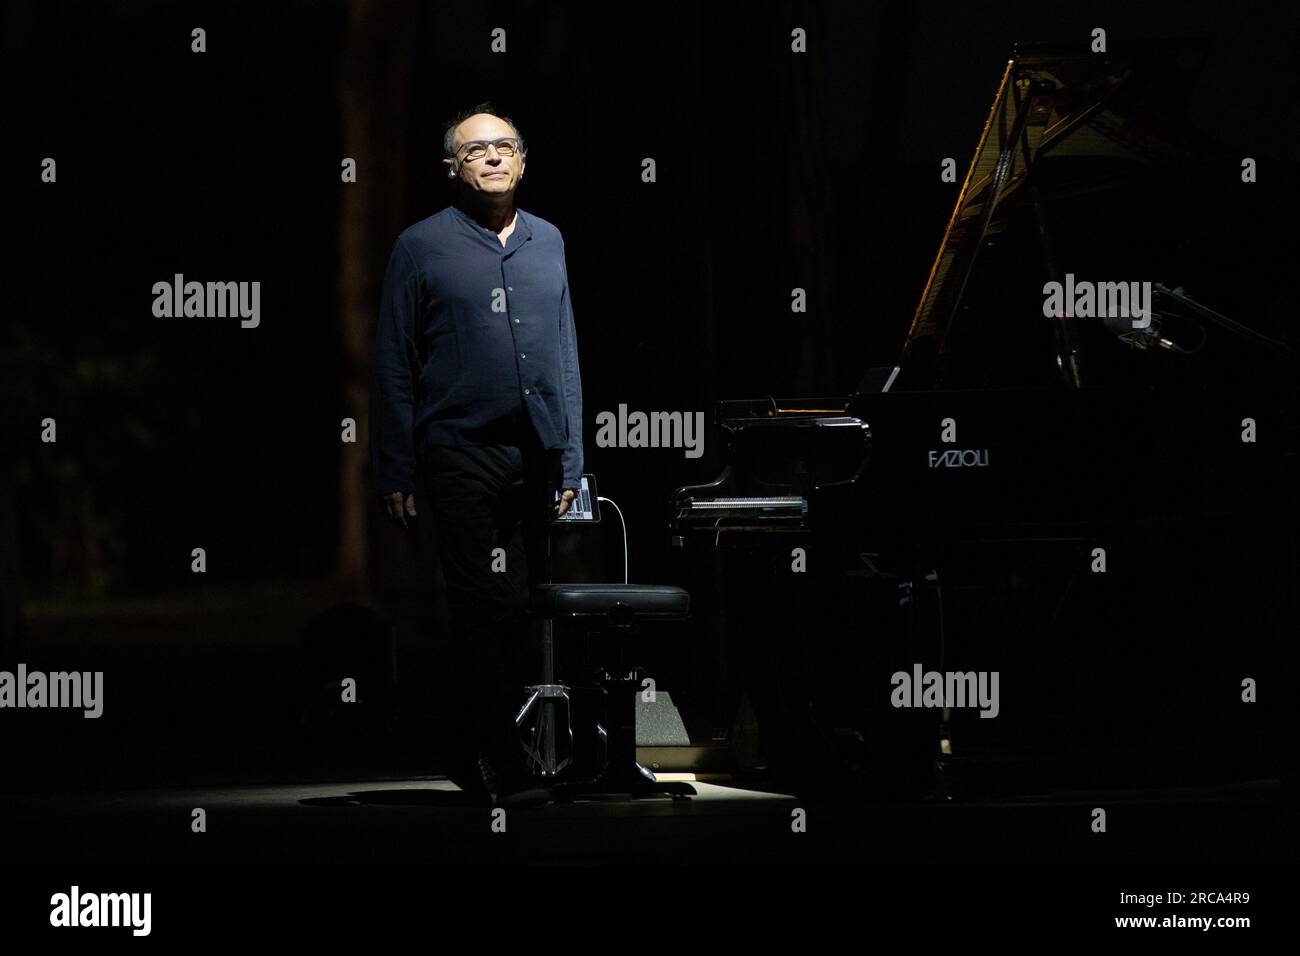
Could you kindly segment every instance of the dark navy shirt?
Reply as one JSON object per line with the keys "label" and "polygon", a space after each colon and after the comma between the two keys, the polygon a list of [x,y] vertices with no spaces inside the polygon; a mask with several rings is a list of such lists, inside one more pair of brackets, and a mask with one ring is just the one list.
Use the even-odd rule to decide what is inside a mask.
{"label": "dark navy shirt", "polygon": [[530,422],[544,448],[562,450],[564,487],[577,487],[583,465],[581,385],[563,239],[555,225],[521,210],[506,244],[462,210],[452,205],[402,231],[391,252],[383,285],[371,385],[370,446],[376,493],[414,492],[420,444],[458,446],[513,441],[521,424]]}

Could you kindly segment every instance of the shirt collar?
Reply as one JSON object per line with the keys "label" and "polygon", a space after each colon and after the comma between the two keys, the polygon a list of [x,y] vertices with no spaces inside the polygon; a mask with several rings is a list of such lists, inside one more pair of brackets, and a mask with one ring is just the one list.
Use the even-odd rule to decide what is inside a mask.
{"label": "shirt collar", "polygon": [[497,234],[482,226],[471,216],[453,203],[450,207],[456,217],[485,242],[489,243],[494,250],[502,254],[509,254],[525,241],[532,238],[531,217],[516,206],[516,222],[514,231],[503,247]]}

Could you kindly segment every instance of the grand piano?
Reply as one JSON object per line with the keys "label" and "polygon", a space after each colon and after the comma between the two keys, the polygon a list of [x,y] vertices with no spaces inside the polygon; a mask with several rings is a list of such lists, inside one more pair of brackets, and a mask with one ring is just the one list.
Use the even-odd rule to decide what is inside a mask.
{"label": "grand piano", "polygon": [[[757,715],[759,746],[754,760],[801,776],[846,773],[875,787],[917,786],[946,764],[1026,766],[1080,783],[1144,774],[1253,773],[1284,749],[1278,703],[1242,704],[1243,681],[1295,678],[1295,352],[1284,339],[1291,306],[1262,266],[1248,272],[1234,259],[1246,230],[1266,228],[1242,178],[1242,149],[1217,138],[1196,100],[1207,81],[1208,44],[1151,43],[1117,57],[1021,44],[1007,63],[895,364],[867,370],[851,395],[723,400],[713,407],[713,428],[726,465],[712,482],[677,488],[669,502],[670,535],[702,622],[694,668],[705,690],[726,701],[713,722],[725,729],[741,696]],[[924,670],[1000,672],[1000,713],[987,721],[971,710],[894,707],[891,675]],[[1133,290],[1128,312],[1148,293],[1148,315],[1124,314],[1116,288]],[[1112,294],[1106,310],[1077,291],[1104,285]]]}

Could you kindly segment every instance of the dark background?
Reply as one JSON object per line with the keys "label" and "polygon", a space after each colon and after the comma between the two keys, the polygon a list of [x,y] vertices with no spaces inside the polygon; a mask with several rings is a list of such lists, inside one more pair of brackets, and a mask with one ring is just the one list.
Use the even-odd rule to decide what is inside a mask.
{"label": "dark background", "polygon": [[[45,757],[43,770],[92,780],[111,769],[172,779],[206,763],[204,772],[276,774],[290,756],[274,733],[296,726],[303,626],[341,600],[373,605],[396,624],[402,716],[412,728],[428,710],[429,657],[442,616],[427,522],[410,538],[383,524],[367,487],[364,394],[382,268],[397,232],[448,203],[439,161],[444,119],[460,107],[489,98],[517,122],[529,145],[529,172],[517,203],[558,225],[566,239],[584,387],[587,466],[626,516],[634,582],[671,578],[665,503],[674,487],[711,478],[721,467],[715,444],[697,461],[677,450],[596,448],[593,420],[597,410],[705,410],[720,397],[846,395],[868,367],[893,363],[1014,40],[1049,39],[1085,47],[1092,27],[1106,27],[1113,51],[1140,37],[1212,37],[1220,85],[1201,97],[1227,139],[1269,165],[1275,181],[1295,182],[1295,21],[1287,5],[1201,3],[717,4],[616,13],[606,4],[227,3],[210,5],[10,3],[2,11],[7,249],[3,283],[4,569],[0,663],[106,670],[106,719],[75,725],[99,753],[133,719],[148,742],[86,765]],[[151,286],[179,271],[188,279],[262,282],[262,326],[243,330],[236,319],[154,319]],[[619,572],[618,530],[612,521],[590,538],[587,559]],[[1278,244],[1250,282],[1288,281],[1289,246]],[[361,441],[342,445],[338,422],[357,417]],[[339,182],[342,157],[357,158],[360,183]],[[809,53],[788,52],[792,27],[808,30]],[[39,442],[41,418],[58,420],[58,445]],[[43,157],[57,158],[58,185],[38,181]],[[793,286],[808,289],[808,313],[789,313]],[[956,158],[959,183],[939,181],[941,158]],[[190,573],[191,548],[207,549],[207,574]],[[509,52],[491,54],[489,32],[505,27]],[[207,29],[207,53],[190,53],[192,27]],[[659,181],[642,183],[640,160],[655,157]],[[356,757],[390,758],[367,744]]]}

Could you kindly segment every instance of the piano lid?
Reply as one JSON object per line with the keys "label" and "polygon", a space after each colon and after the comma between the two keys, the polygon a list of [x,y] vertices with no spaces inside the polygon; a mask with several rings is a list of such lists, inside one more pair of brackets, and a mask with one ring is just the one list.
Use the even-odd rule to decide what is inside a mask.
{"label": "piano lid", "polygon": [[[955,350],[962,331],[957,322],[983,249],[1006,228],[1014,212],[1036,201],[1043,206],[1127,184],[1148,171],[1183,162],[1206,152],[1206,140],[1184,121],[1192,78],[1208,54],[1208,43],[1191,41],[1151,44],[1123,57],[1062,52],[1039,46],[1019,45],[1005,66],[989,113],[905,339],[895,390],[932,387],[942,378],[942,358]],[[1032,274],[1024,277],[1040,284],[1047,279],[1042,256],[1025,264]]]}

